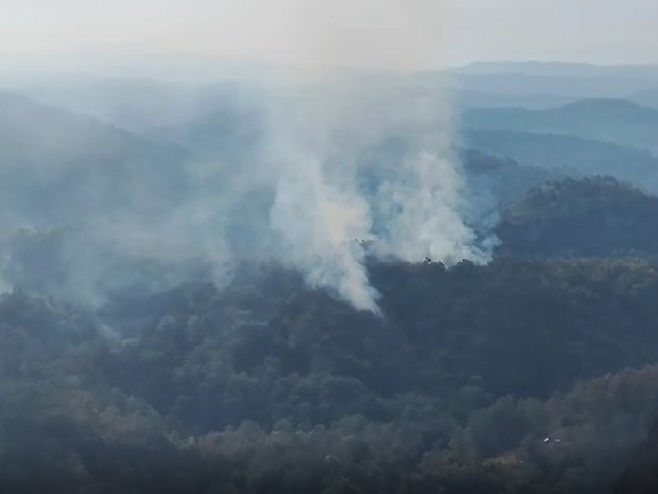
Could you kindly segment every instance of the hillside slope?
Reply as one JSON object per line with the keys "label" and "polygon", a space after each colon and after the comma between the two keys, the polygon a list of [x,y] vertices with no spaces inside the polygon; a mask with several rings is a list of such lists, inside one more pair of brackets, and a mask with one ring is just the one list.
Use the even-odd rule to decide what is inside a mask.
{"label": "hillside slope", "polygon": [[[107,213],[131,205],[155,212],[164,201],[174,200],[184,187],[180,164],[186,153],[181,147],[154,144],[113,126],[92,118],[36,103],[24,97],[9,93],[0,93],[0,165],[3,171],[0,183],[0,202],[4,214],[26,218],[35,223],[57,223],[99,213]],[[144,189],[152,192],[148,197],[143,194]]]}
{"label": "hillside slope", "polygon": [[595,177],[581,180],[568,179],[560,182],[551,182],[532,190],[522,199],[504,210],[496,231],[501,241],[497,254],[508,256],[573,257],[658,256],[658,197],[645,194],[639,189],[607,177]]}
{"label": "hillside slope", "polygon": [[658,158],[649,152],[626,146],[568,135],[535,133],[531,132],[504,130],[465,130],[462,134],[465,145],[494,157],[508,157],[523,165],[537,167],[574,178],[580,178],[597,175],[607,175],[623,181],[630,182],[644,190],[654,193],[658,192]]}
{"label": "hillside slope", "polygon": [[586,138],[605,141],[658,151],[658,110],[641,106],[627,100],[615,99],[584,99],[560,107],[542,110],[531,110],[520,108],[496,108],[467,110],[463,115],[463,125],[468,128],[513,130],[546,133],[570,134]]}

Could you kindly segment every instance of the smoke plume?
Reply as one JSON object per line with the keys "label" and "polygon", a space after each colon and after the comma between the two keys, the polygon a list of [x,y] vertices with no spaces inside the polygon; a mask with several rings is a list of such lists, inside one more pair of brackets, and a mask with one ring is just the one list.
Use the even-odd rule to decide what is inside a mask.
{"label": "smoke plume", "polygon": [[283,103],[283,107],[271,111],[277,115],[270,123],[271,156],[276,157],[275,199],[271,211],[271,228],[281,237],[283,258],[303,271],[311,284],[330,288],[359,308],[376,312],[376,292],[368,283],[364,259],[371,256],[384,260],[400,260],[406,262],[421,262],[428,258],[450,264],[466,259],[477,262],[487,261],[488,254],[477,245],[475,233],[462,221],[463,184],[458,163],[450,151],[452,124],[449,107],[435,86],[427,87],[410,77],[352,77],[313,87],[304,97]]}
{"label": "smoke plume", "polygon": [[[230,85],[164,85],[159,93],[141,83],[134,93],[128,83],[103,84],[101,94],[123,109],[130,100],[130,111],[111,111],[111,101],[96,106],[122,127],[121,115],[131,115],[124,127],[133,129],[134,134],[53,109],[33,109],[28,102],[9,100],[16,121],[5,122],[20,141],[37,143],[18,150],[8,149],[9,163],[22,163],[6,185],[5,221],[19,234],[2,233],[4,281],[79,296],[85,293],[100,301],[109,284],[118,292],[123,285],[166,288],[166,284],[201,276],[223,284],[239,262],[274,261],[301,270],[310,285],[328,290],[359,309],[377,313],[377,291],[369,284],[366,261],[370,257],[386,261],[422,262],[426,259],[452,264],[463,259],[485,263],[488,253],[464,219],[467,211],[460,165],[452,151],[453,127],[449,99],[436,78],[426,78],[409,70],[438,54],[439,3],[421,0],[347,3],[290,1],[285,15],[274,16],[270,32],[286,33],[276,46],[287,53],[290,68]],[[58,269],[30,269],[44,256],[63,265]],[[142,261],[170,273],[153,277],[154,269],[134,269]],[[149,95],[149,111],[142,114],[133,105]],[[84,93],[88,104],[95,87],[91,82]],[[79,110],[73,89],[66,100]],[[338,70],[341,65],[379,70]],[[266,7],[253,1],[243,14],[249,18],[249,8]],[[148,283],[136,279],[141,272],[152,277]],[[169,100],[176,110],[165,111]]]}

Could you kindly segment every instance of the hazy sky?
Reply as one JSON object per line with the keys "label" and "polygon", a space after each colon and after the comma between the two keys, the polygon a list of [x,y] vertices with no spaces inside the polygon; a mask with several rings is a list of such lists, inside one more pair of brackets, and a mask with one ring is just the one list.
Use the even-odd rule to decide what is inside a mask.
{"label": "hazy sky", "polygon": [[198,59],[212,57],[279,65],[373,67],[404,69],[423,69],[483,60],[543,59],[614,63],[658,62],[658,1],[650,0],[184,0],[0,0],[0,62],[6,67],[37,63],[50,67],[97,66],[125,63],[129,65],[142,60]]}

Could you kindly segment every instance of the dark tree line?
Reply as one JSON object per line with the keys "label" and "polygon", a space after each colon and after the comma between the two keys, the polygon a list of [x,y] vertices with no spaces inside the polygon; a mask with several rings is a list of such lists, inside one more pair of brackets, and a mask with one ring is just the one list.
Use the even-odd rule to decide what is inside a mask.
{"label": "dark tree line", "polygon": [[325,293],[308,289],[299,275],[273,267],[247,268],[223,291],[207,284],[188,284],[158,295],[123,297],[95,312],[20,292],[4,295],[0,301],[1,338],[0,485],[10,492],[39,490],[55,484],[70,492],[441,492],[580,492],[612,486],[658,413],[658,369],[648,365],[658,360],[658,308],[653,300],[658,290],[658,269],[646,260],[520,261],[504,260],[481,266],[463,263],[447,270],[442,264],[370,264],[371,278],[382,294],[383,318],[359,313]]}

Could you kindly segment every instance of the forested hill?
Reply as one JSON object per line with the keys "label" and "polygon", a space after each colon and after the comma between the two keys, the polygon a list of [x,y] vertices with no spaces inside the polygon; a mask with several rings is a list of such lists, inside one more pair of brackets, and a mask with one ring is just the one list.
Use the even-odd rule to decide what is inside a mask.
{"label": "forested hill", "polygon": [[[658,360],[657,267],[642,261],[498,261],[483,267],[464,262],[448,270],[440,264],[371,264],[371,277],[381,293],[382,318],[359,312],[323,292],[310,290],[297,274],[273,268],[248,269],[223,291],[206,284],[189,284],[157,296],[123,298],[96,314],[18,292],[0,298],[3,406],[0,410],[0,486],[9,493],[56,485],[67,491],[119,492],[128,487],[144,492],[179,492],[184,488],[212,492],[265,492],[284,484],[286,491],[398,492],[404,484],[414,492],[509,492],[518,481],[544,492],[579,492],[613,480],[627,464],[619,454],[640,441],[658,411],[655,388],[658,372],[653,366],[634,371]],[[561,441],[544,443],[546,436]]]}
{"label": "forested hill", "polygon": [[[223,289],[208,283],[188,283],[157,293],[134,286],[110,293],[108,301],[96,311],[18,290],[0,297],[0,380],[3,402],[0,412],[0,491],[39,492],[55,486],[66,492],[270,492],[285,484],[285,492],[483,492],[605,492],[623,478],[640,475],[631,452],[641,443],[658,413],[658,304],[658,266],[651,260],[657,199],[609,178],[549,182],[506,208],[497,231],[503,242],[495,260],[486,266],[463,262],[449,268],[434,262],[419,264],[368,262],[369,278],[380,294],[381,317],[358,311],[324,291],[309,288],[300,274],[269,264],[241,266]],[[492,161],[475,153],[469,159],[470,173],[520,167],[504,160]]]}
{"label": "forested hill", "polygon": [[[89,218],[93,214],[110,214],[128,206],[140,209],[146,203],[155,210],[165,202],[179,200],[186,184],[180,165],[187,152],[175,144],[157,144],[91,117],[40,104],[20,95],[0,91],[0,165],[2,172],[0,183],[0,203],[3,215],[21,218],[37,225],[71,223]],[[142,190],[136,190],[143,185],[150,191],[147,202]]]}
{"label": "forested hill", "polygon": [[527,131],[543,133],[569,134],[582,137],[655,150],[658,149],[658,110],[641,106],[627,100],[615,99],[584,99],[555,108],[539,110],[532,110],[521,108],[493,108],[467,110],[463,116],[464,127],[479,129],[501,129]]}
{"label": "forested hill", "polygon": [[483,198],[489,198],[492,207],[498,209],[503,205],[517,201],[521,198],[531,189],[549,180],[563,178],[564,174],[557,170],[548,170],[543,168],[527,165],[523,165],[512,159],[505,157],[496,157],[471,149],[465,149],[460,153],[470,197],[475,205],[482,202]]}
{"label": "forested hill", "polygon": [[475,130],[471,129],[462,131],[462,137],[466,145],[488,155],[501,158],[510,158],[530,169],[534,167],[573,178],[582,178],[598,175],[610,176],[640,186],[643,190],[654,193],[658,192],[658,158],[648,151],[626,146],[569,135],[540,133],[514,130]]}
{"label": "forested hill", "polygon": [[[315,174],[298,176],[307,160],[269,185],[269,169],[246,166],[261,152],[259,114],[224,97],[207,113],[138,135],[88,117],[44,106],[14,95],[0,94],[0,220],[5,224],[0,243],[0,493],[47,492],[100,493],[384,493],[509,494],[598,493],[639,485],[653,466],[658,399],[658,197],[651,195],[657,160],[647,148],[657,112],[614,100],[585,101],[553,110],[478,110],[466,115],[473,127],[462,146],[452,148],[462,165],[445,169],[452,185],[444,191],[437,180],[410,207],[425,211],[439,240],[463,235],[464,243],[498,247],[472,262],[386,262],[368,257],[368,240],[351,264],[363,289],[372,288],[380,314],[356,310],[317,267],[354,239],[350,233],[327,240],[330,251],[299,252],[324,226],[316,218],[352,214],[359,204],[332,197],[338,208],[310,207],[305,223],[282,248],[302,257],[274,256],[281,231],[272,238],[274,206],[298,197],[283,216],[290,220],[328,188],[312,187]],[[353,159],[367,159],[367,173],[344,182],[366,194],[388,195],[388,181],[405,161],[405,141],[382,136],[380,144]],[[405,241],[413,235],[396,222],[394,231]],[[457,216],[457,236],[443,221]],[[417,192],[405,178],[403,196]],[[446,162],[431,160],[426,171]],[[382,178],[369,173],[384,168]]]}
{"label": "forested hill", "polygon": [[529,191],[525,197],[505,209],[496,228],[501,244],[498,249],[498,254],[508,256],[548,256],[555,257],[658,256],[658,197],[646,194],[632,186],[607,177],[595,177],[581,180],[568,179],[561,181],[547,183]]}

